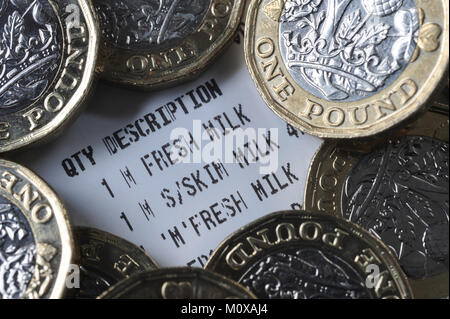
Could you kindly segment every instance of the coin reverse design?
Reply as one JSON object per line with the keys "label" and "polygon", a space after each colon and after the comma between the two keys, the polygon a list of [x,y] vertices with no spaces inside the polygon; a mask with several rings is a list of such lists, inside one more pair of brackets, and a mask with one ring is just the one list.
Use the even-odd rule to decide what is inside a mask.
{"label": "coin reverse design", "polygon": [[62,298],[66,288],[66,278],[72,261],[73,249],[73,242],[71,230],[65,209],[57,195],[35,174],[22,166],[8,161],[0,160],[0,299],[37,299]]}
{"label": "coin reverse design", "polygon": [[159,268],[155,261],[142,249],[123,239],[103,231],[96,229],[84,227],[76,227],[74,232],[76,241],[80,251],[80,288],[76,293],[76,298],[83,299],[95,299],[114,285],[123,280],[136,273],[151,269],[155,269]]}
{"label": "coin reverse design", "polygon": [[448,296],[449,243],[449,206],[448,202],[449,182],[449,118],[443,109],[427,113],[416,122],[389,137],[369,142],[325,142],[315,156],[311,165],[304,197],[304,209],[332,214],[358,224],[383,241],[391,250],[409,279],[414,290],[414,295],[419,298],[440,298]]}
{"label": "coin reverse design", "polygon": [[0,6],[0,153],[13,150],[51,138],[73,119],[80,111],[82,103],[87,96],[93,80],[98,46],[97,31],[90,2],[83,0],[64,0],[56,2],[47,0],[4,0]]}
{"label": "coin reverse design", "polygon": [[188,80],[197,76],[222,52],[226,45],[230,43],[239,25],[244,6],[244,0],[137,0],[113,1],[101,0],[93,0],[98,15],[104,44],[102,48],[98,71],[106,81],[148,90],[153,90],[168,87]]}
{"label": "coin reverse design", "polygon": [[[241,229],[222,242],[212,255],[205,268],[223,275],[244,285],[259,298],[266,299],[332,299],[411,298],[412,294],[405,276],[387,247],[380,241],[356,225],[329,215],[297,211],[272,213]],[[374,270],[380,275],[374,277],[369,274]]]}
{"label": "coin reverse design", "polygon": [[282,118],[303,131],[323,138],[354,138],[372,136],[385,131],[405,121],[413,115],[425,110],[427,102],[438,87],[448,67],[449,36],[449,4],[447,0],[428,1],[416,0],[256,0],[251,3],[246,25],[246,59],[252,76],[267,105]]}

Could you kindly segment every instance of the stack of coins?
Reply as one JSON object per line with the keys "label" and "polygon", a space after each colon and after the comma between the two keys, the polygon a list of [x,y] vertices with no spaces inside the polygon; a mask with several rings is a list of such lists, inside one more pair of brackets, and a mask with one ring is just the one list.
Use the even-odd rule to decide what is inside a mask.
{"label": "stack of coins", "polygon": [[[312,162],[304,196],[304,209],[319,216],[324,214],[356,224],[368,231],[368,235],[382,241],[399,264],[417,298],[448,298],[449,203],[448,199],[449,179],[449,117],[448,100],[449,2],[444,0],[430,2],[418,0],[317,0],[306,1],[284,0],[256,0],[250,5],[246,26],[246,57],[250,72],[259,91],[269,107],[279,116],[302,131],[326,139]],[[225,253],[219,248],[209,265],[249,281],[260,294],[264,295],[257,277],[239,276],[239,270],[215,264]],[[366,274],[377,268],[378,280],[389,274],[375,264],[382,259],[372,254],[352,258],[366,261]],[[233,252],[233,256],[240,256],[242,263],[251,261],[254,257],[243,253],[258,248],[237,235],[231,241],[241,241],[244,245]],[[299,252],[293,257],[292,251],[284,256],[271,254],[267,260],[278,260],[287,266],[297,263]],[[297,289],[296,293],[310,297],[317,293],[318,289]],[[390,297],[406,297],[400,290],[394,293],[395,284],[392,280]],[[323,228],[319,222],[316,226],[318,237]],[[326,296],[336,297],[330,288]],[[296,240],[304,237],[294,232]],[[250,244],[252,249],[240,250]],[[292,275],[298,281],[303,277]],[[439,93],[446,86],[445,93]],[[380,290],[374,294],[379,297]]]}
{"label": "stack of coins", "polygon": [[[85,0],[63,0],[58,2],[39,0],[6,0],[0,2],[0,154],[33,145],[40,145],[57,134],[80,113],[84,101],[88,95],[93,82],[99,43],[97,23],[90,3]],[[66,277],[77,255],[68,215],[61,200],[43,180],[21,165],[0,159],[0,299],[26,298],[31,299],[62,298],[66,293]]]}
{"label": "stack of coins", "polygon": [[[0,299],[88,298],[219,299],[229,298],[312,299],[363,299],[448,298],[449,202],[449,101],[448,94],[449,0],[401,0],[255,0],[249,2],[245,32],[245,54],[250,73],[268,107],[290,124],[305,132],[326,139],[311,164],[305,192],[303,210],[272,213],[240,229],[222,242],[203,269],[185,268],[162,268],[142,249],[123,239],[100,230],[73,226],[61,200],[43,180],[22,165],[6,160],[0,160]],[[57,135],[82,111],[97,76],[110,83],[145,90],[159,90],[193,79],[206,69],[231,41],[240,23],[245,4],[245,0],[193,0],[188,2],[180,0],[87,0],[4,0],[0,5],[0,153],[5,154],[33,146],[32,152]]]}

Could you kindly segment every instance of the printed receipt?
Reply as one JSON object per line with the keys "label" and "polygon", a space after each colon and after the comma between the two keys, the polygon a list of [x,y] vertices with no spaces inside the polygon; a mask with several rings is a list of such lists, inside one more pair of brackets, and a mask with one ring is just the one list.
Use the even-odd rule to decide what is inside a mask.
{"label": "printed receipt", "polygon": [[293,129],[271,112],[258,93],[245,65],[242,31],[235,42],[213,66],[197,80],[175,88],[153,93],[139,92],[99,84],[86,110],[76,122],[57,141],[14,158],[38,173],[58,192],[64,201],[74,224],[102,229],[127,239],[146,250],[162,266],[185,266],[202,267],[222,240],[241,227],[265,215],[279,210],[300,209],[309,165],[322,141]]}

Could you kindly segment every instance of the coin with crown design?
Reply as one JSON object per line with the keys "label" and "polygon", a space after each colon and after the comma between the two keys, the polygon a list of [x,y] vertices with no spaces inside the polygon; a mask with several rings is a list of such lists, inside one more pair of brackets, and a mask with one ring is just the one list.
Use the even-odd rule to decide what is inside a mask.
{"label": "coin with crown design", "polygon": [[242,228],[224,240],[214,252],[204,268],[219,273],[245,286],[259,298],[264,299],[392,299],[411,298],[412,294],[407,279],[394,257],[383,243],[357,225],[330,215],[300,211],[287,211],[270,214]]}
{"label": "coin with crown design", "polygon": [[424,112],[430,99],[438,88],[448,69],[449,41],[449,0],[440,0],[256,0],[251,3],[247,18],[245,47],[247,63],[258,89],[269,107],[278,115],[302,131],[324,138],[335,138],[352,139],[377,135],[399,125]]}
{"label": "coin with crown design", "polygon": [[254,295],[244,287],[233,281],[218,274],[198,268],[169,268],[157,270],[148,271],[134,275],[114,286],[109,290],[99,297],[101,299],[255,299]]}
{"label": "coin with crown design", "polygon": [[105,80],[122,85],[135,87],[148,90],[153,90],[168,87],[196,77],[222,52],[226,45],[230,43],[239,25],[245,2],[244,0],[119,0],[93,0],[100,22],[100,26],[104,44],[101,51],[97,70]]}
{"label": "coin with crown design", "polygon": [[324,212],[349,220],[363,227],[382,240],[392,251],[408,278],[416,298],[438,298],[449,297],[449,279],[448,275],[449,261],[449,123],[448,108],[441,108],[442,103],[434,103],[430,111],[416,121],[389,136],[372,141],[344,142],[326,141],[315,155],[311,165],[304,197],[304,209],[311,211]]}
{"label": "coin with crown design", "polygon": [[97,36],[98,30],[94,20],[93,10],[88,0],[63,0],[59,1],[41,0],[2,0],[0,7],[0,153],[18,149],[33,144],[46,141],[59,133],[80,111],[94,79],[98,42]]}
{"label": "coin with crown design", "polygon": [[31,171],[15,163],[0,159],[0,299],[56,299],[64,297],[66,292],[66,277],[69,271],[73,257],[73,242],[70,224],[64,207],[60,199],[47,184]]}
{"label": "coin with crown design", "polygon": [[96,229],[85,227],[76,227],[74,230],[75,241],[80,251],[80,287],[76,290],[75,297],[78,299],[95,299],[114,285],[136,273],[159,268],[157,264],[144,250],[128,241],[106,232]]}

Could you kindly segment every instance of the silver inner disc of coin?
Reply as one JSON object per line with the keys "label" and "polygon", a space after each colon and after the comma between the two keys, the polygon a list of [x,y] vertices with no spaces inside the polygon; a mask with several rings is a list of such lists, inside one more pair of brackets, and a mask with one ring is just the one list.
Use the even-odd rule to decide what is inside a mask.
{"label": "silver inner disc of coin", "polygon": [[2,0],[0,6],[0,116],[12,113],[27,108],[42,96],[47,90],[55,78],[62,60],[62,37],[63,32],[56,13],[48,0]]}
{"label": "silver inner disc of coin", "polygon": [[0,299],[18,299],[23,297],[33,276],[35,267],[36,246],[33,234],[30,226],[28,222],[17,207],[0,195]]}
{"label": "silver inner disc of coin", "polygon": [[404,271],[409,277],[417,279],[441,274],[448,271],[449,259],[449,144],[436,139],[412,136],[398,139],[360,159],[348,174],[342,196],[342,210],[344,217],[368,230],[390,247],[398,259]]}
{"label": "silver inner disc of coin", "polygon": [[95,8],[98,14],[101,28],[104,39],[112,46],[125,49],[138,50],[160,50],[175,45],[183,39],[197,30],[200,26],[210,6],[211,0],[94,0]]}
{"label": "silver inner disc of coin", "polygon": [[292,248],[272,253],[254,264],[242,277],[239,282],[244,285],[261,298],[280,299],[361,299],[370,297],[365,286],[365,281],[351,265],[333,253],[315,248]]}
{"label": "silver inner disc of coin", "polygon": [[287,0],[281,17],[279,36],[281,53],[289,73],[302,88],[319,98],[330,101],[351,102],[367,98],[381,91],[395,81],[406,68],[416,50],[420,24],[417,9],[413,0]]}

